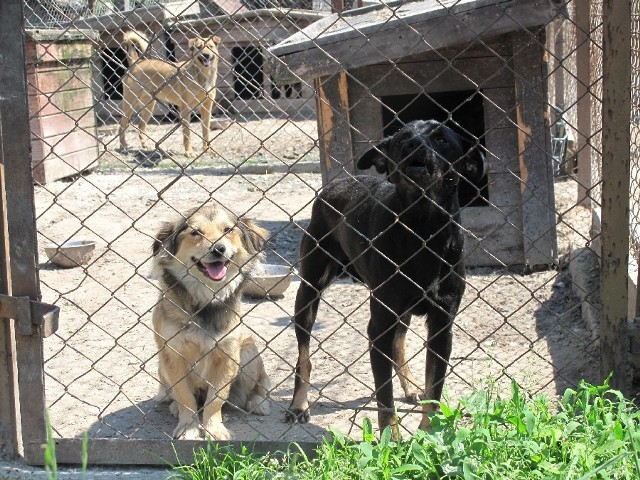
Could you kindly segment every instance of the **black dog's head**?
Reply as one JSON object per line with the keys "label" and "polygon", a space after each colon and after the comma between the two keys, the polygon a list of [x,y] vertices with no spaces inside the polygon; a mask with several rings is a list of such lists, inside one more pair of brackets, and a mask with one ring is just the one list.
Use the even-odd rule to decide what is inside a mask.
{"label": "black dog's head", "polygon": [[485,175],[485,163],[483,155],[478,148],[468,142],[444,124],[434,120],[417,120],[408,123],[393,135],[384,139],[380,144],[364,153],[357,163],[357,167],[362,170],[370,168],[374,166],[379,173],[384,173],[389,181],[399,186],[409,202],[423,195],[442,205],[445,199],[457,197],[457,188],[461,177],[474,183]]}

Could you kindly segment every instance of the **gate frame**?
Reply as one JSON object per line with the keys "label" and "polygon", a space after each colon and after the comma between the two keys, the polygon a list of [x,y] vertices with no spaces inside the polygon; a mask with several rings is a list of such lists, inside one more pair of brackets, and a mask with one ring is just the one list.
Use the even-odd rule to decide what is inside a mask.
{"label": "gate frame", "polygon": [[[628,243],[628,220],[629,198],[619,194],[620,186],[628,192],[629,172],[629,120],[630,98],[620,92],[629,92],[630,3],[612,0],[603,0],[604,39],[603,118],[603,181],[602,276],[601,280],[603,307],[601,373],[606,376],[611,369],[616,371],[612,386],[626,389],[629,348],[619,348],[629,342],[626,294]],[[0,153],[0,180],[5,179],[5,189],[0,189],[0,253],[9,258],[0,274],[1,293],[27,298],[27,309],[40,299],[37,253],[37,237],[34,194],[30,158],[30,136],[23,26],[23,0],[3,0],[0,4],[0,43],[4,46],[0,59],[0,67],[0,128],[11,132],[12,141],[3,144]],[[43,340],[48,328],[45,324],[25,324],[16,319],[19,315],[0,302],[0,314],[13,316],[0,329],[0,353],[12,357],[14,351],[18,366],[17,375],[5,355],[0,364],[0,380],[8,380],[8,395],[3,394],[0,399],[13,399],[15,409],[8,416],[6,406],[0,407],[0,427],[11,431],[9,450],[14,455],[18,453],[22,442],[24,460],[31,465],[43,465],[42,445],[46,442]],[[120,439],[89,439],[89,462],[93,465],[166,465],[178,458],[184,462],[192,461],[194,448],[207,445],[206,441],[187,441]],[[56,455],[59,463],[81,463],[81,438],[76,438],[56,439]],[[247,445],[257,452],[287,451],[289,442],[232,442],[217,442],[235,448]],[[302,450],[310,452],[317,442],[298,443]],[[6,203],[1,202],[5,193]]]}
{"label": "gate frame", "polygon": [[[0,188],[0,254],[5,266],[0,273],[5,273],[6,280],[0,276],[0,355],[0,380],[10,387],[0,395],[0,430],[9,441],[4,453],[12,458],[22,453],[26,464],[39,466],[44,464],[43,446],[46,442],[46,409],[44,375],[43,338],[54,332],[57,324],[56,307],[40,304],[35,206],[31,160],[31,141],[27,89],[23,0],[1,0],[0,5],[0,43],[5,47],[0,54],[0,66],[11,66],[0,70],[0,130],[11,131],[11,141],[0,145],[0,179],[5,181],[6,189]],[[195,448],[208,446],[208,441],[182,441],[127,439],[88,439],[89,464],[94,465],[168,465],[178,459],[182,462],[192,462]],[[55,438],[57,462],[61,464],[82,464],[81,438]],[[215,442],[236,449],[247,446],[257,453],[287,451],[290,442],[279,441],[239,442]],[[319,442],[299,442],[298,447],[310,456]],[[6,232],[3,220],[2,213],[6,213]],[[1,200],[6,191],[6,203]],[[14,359],[17,371],[11,365]]]}
{"label": "gate frame", "polygon": [[[12,141],[3,143],[3,163],[6,203],[2,209],[6,214],[6,231],[9,236],[2,241],[9,251],[4,252],[7,278],[3,288],[3,292],[37,301],[40,296],[37,262],[35,208],[30,159],[30,134],[24,45],[22,29],[24,21],[22,0],[4,0],[0,6],[0,44],[4,45],[0,64],[0,96],[0,118],[5,132],[11,131]],[[5,323],[4,336],[5,342],[15,336],[15,345],[8,348],[14,348],[17,367],[17,378],[7,372],[11,392],[17,392],[17,400],[14,405],[14,427],[16,434],[13,447],[14,456],[19,450],[21,439],[25,457],[32,460],[31,449],[36,444],[42,458],[41,446],[45,440],[44,399],[44,378],[42,337],[43,327],[30,328],[31,334],[24,329],[17,328],[15,319]]]}

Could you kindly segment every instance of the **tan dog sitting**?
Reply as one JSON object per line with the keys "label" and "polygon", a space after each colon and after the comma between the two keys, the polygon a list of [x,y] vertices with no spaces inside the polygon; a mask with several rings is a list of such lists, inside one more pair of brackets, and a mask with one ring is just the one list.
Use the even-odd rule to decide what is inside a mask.
{"label": "tan dog sitting", "polygon": [[198,108],[202,124],[203,153],[211,150],[209,145],[211,116],[216,94],[216,83],[220,38],[216,36],[205,38],[196,38],[189,41],[189,59],[183,62],[175,62],[154,58],[140,58],[140,52],[145,52],[149,47],[149,40],[139,32],[125,32],[124,41],[130,67],[123,80],[123,103],[119,134],[121,150],[126,153],[128,148],[125,136],[125,130],[135,113],[139,113],[139,133],[142,149],[147,150],[151,149],[146,128],[157,101],[178,106],[183,132],[183,140],[186,156],[191,157],[195,156],[191,142],[191,133],[189,127],[191,112]]}
{"label": "tan dog sitting", "polygon": [[179,418],[173,434],[174,439],[199,439],[203,435],[214,440],[228,440],[232,435],[223,424],[221,409],[225,402],[237,408],[259,415],[265,415],[270,411],[267,396],[270,384],[260,353],[249,330],[245,328],[240,315],[242,290],[250,272],[260,260],[260,251],[268,232],[251,220],[237,216],[216,204],[195,209],[175,221],[166,223],[157,234],[153,246],[154,269],[160,278],[160,294],[152,319],[158,353],[160,389],[158,400],[171,402],[170,411]]}

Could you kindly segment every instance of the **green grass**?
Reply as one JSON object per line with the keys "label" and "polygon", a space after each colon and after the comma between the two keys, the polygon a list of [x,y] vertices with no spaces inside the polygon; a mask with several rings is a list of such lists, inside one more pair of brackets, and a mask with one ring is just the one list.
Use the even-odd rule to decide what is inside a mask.
{"label": "green grass", "polygon": [[[58,480],[58,472],[56,454],[55,449],[56,443],[53,437],[53,432],[49,417],[48,412],[45,412],[46,442],[43,446],[44,452],[44,465],[48,480]],[[81,457],[83,478],[85,477],[88,466],[88,431],[83,433],[81,448]]]}
{"label": "green grass", "polygon": [[490,387],[475,392],[461,400],[455,407],[440,402],[440,412],[433,417],[431,432],[419,431],[410,438],[397,442],[391,440],[390,430],[385,430],[377,440],[370,421],[364,421],[362,441],[349,438],[335,431],[319,446],[312,460],[292,445],[290,451],[259,456],[246,449],[233,451],[214,445],[196,451],[194,464],[178,464],[173,467],[173,478],[184,480],[207,480],[294,479],[298,480],[433,479],[495,480],[562,479],[580,480],[595,479],[640,479],[640,431],[638,427],[639,415],[634,404],[606,385],[596,386],[583,382],[575,390],[568,389],[555,407],[545,397],[527,398],[513,382],[510,398],[503,399]]}

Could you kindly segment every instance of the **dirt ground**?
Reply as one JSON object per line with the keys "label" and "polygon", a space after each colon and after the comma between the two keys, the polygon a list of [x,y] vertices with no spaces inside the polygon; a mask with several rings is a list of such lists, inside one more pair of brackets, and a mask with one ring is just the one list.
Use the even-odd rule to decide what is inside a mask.
{"label": "dirt ground", "polygon": [[[214,168],[242,158],[239,164],[267,161],[290,165],[316,158],[315,121],[296,122],[271,120],[266,124],[234,124],[218,135],[217,156],[193,163],[178,155],[176,163],[164,156],[160,168],[143,168],[135,158],[114,153],[113,131],[102,129],[105,149],[102,166],[86,176],[36,187],[43,300],[61,306],[60,329],[45,341],[46,395],[54,428],[60,437],[77,437],[86,429],[94,438],[168,438],[176,424],[166,407],[153,401],[158,388],[156,351],[149,317],[159,294],[150,267],[151,240],[162,222],[198,205],[214,200],[241,214],[254,218],[272,233],[266,249],[267,262],[295,266],[300,235],[309,218],[311,202],[322,185],[320,173],[219,174]],[[499,389],[508,389],[510,379],[516,379],[528,393],[555,395],[582,378],[594,379],[598,368],[597,345],[581,320],[581,305],[564,269],[525,274],[505,269],[477,268],[468,270],[468,286],[454,330],[454,349],[445,389],[451,401],[493,381]],[[294,441],[319,439],[331,426],[357,436],[364,416],[375,419],[366,335],[368,289],[346,281],[335,284],[325,292],[314,334],[310,424],[290,426],[282,421],[293,392],[293,370],[297,353],[294,333],[290,321],[297,284],[295,279],[282,298],[244,301],[244,321],[264,348],[263,357],[273,385],[270,395],[272,413],[264,418],[228,410],[224,420],[236,439]],[[573,206],[577,186],[570,180],[556,183],[557,209],[559,213],[558,238],[561,254],[587,243],[589,212]],[[96,240],[97,248],[87,268],[58,269],[46,261],[43,245],[72,238]],[[408,339],[414,376],[423,378],[425,327],[415,318]],[[402,426],[413,432],[420,419],[402,399],[398,382],[395,386]],[[164,124],[153,130],[158,139],[166,135]]]}

